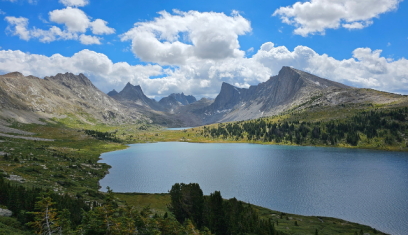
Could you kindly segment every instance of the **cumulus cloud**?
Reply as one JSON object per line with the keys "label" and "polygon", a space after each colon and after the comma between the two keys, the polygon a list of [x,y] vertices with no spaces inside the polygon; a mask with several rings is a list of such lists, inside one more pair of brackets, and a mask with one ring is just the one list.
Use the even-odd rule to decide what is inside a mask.
{"label": "cumulus cloud", "polygon": [[42,42],[47,43],[57,40],[76,40],[78,39],[78,35],[74,33],[69,32],[65,30],[63,31],[59,28],[53,25],[50,29],[46,30],[39,29],[35,28],[31,30],[30,31],[31,36],[37,38]]}
{"label": "cumulus cloud", "polygon": [[58,9],[53,11],[49,12],[49,17],[50,21],[65,25],[70,32],[78,32],[85,33],[90,24],[90,21],[87,15],[81,10],[76,8],[68,7],[67,8],[59,10]]}
{"label": "cumulus cloud", "polygon": [[107,23],[109,23],[101,19],[96,19],[96,20],[90,23],[90,25],[92,29],[92,33],[98,35],[107,34],[111,34],[115,33],[115,29],[109,27],[108,28]]}
{"label": "cumulus cloud", "polygon": [[293,33],[304,36],[317,33],[324,34],[326,29],[338,29],[340,26],[349,29],[360,29],[367,27],[373,23],[372,19],[378,17],[382,14],[397,9],[399,3],[403,0],[376,0],[366,1],[344,0],[310,0],[312,1],[301,2],[297,2],[291,6],[281,7],[274,12],[272,16],[280,16],[283,23],[294,25],[296,28]]}
{"label": "cumulus cloud", "polygon": [[34,28],[30,30],[27,29],[28,25],[28,19],[23,17],[6,17],[5,19],[9,24],[7,28],[5,30],[13,35],[19,36],[21,40],[22,39],[27,41],[33,38],[38,38],[41,42],[48,43],[57,40],[78,40],[78,34],[70,32],[66,30],[62,30],[56,26],[52,26],[50,29],[46,30]]}
{"label": "cumulus cloud", "polygon": [[59,0],[59,2],[66,6],[72,7],[74,6],[78,7],[82,7],[88,4],[89,4],[89,0]]}
{"label": "cumulus cloud", "polygon": [[209,60],[219,60],[227,58],[231,58],[242,57],[246,52],[239,50],[240,47],[238,39],[238,35],[243,35],[251,31],[250,22],[234,11],[229,17],[223,13],[207,12],[202,13],[195,11],[185,12],[174,10],[172,15],[165,11],[159,12],[160,16],[149,22],[139,22],[130,30],[120,36],[122,41],[132,41],[132,50],[136,56],[142,60],[161,64],[172,65],[180,65],[185,64],[190,60],[198,59]]}
{"label": "cumulus cloud", "polygon": [[[88,16],[83,11],[76,8],[69,7],[60,10],[56,10],[49,12],[49,18],[51,22],[53,22],[66,25],[63,30],[57,26],[53,26],[46,30],[36,28],[28,29],[28,19],[23,17],[5,17],[5,19],[8,23],[8,26],[5,31],[18,36],[22,39],[27,41],[31,38],[38,38],[41,42],[48,43],[57,40],[78,40],[83,44],[87,45],[94,44],[101,44],[100,40],[103,38],[94,36],[81,34],[79,37],[77,33],[85,33],[90,27],[94,35],[111,34],[115,32],[115,30],[107,26],[107,22],[101,19],[96,19],[95,21],[91,22]],[[40,20],[42,20],[41,15],[40,16]]]}
{"label": "cumulus cloud", "polygon": [[60,10],[56,10],[49,12],[50,21],[65,25],[68,31],[72,32],[76,32],[85,33],[88,28],[91,28],[93,34],[99,35],[106,34],[111,34],[116,33],[114,29],[107,26],[108,22],[101,19],[96,19],[95,21],[91,22],[89,17],[81,10],[76,8],[68,7]]}
{"label": "cumulus cloud", "polygon": [[13,35],[19,36],[19,38],[28,41],[30,38],[30,33],[27,29],[28,23],[28,19],[23,17],[19,17],[7,16],[9,17],[5,17],[5,19],[8,23],[8,25],[6,29],[6,32],[8,32],[12,34]]}
{"label": "cumulus cloud", "polygon": [[97,44],[101,44],[100,39],[101,41],[101,38],[94,36],[93,36],[82,34],[79,38],[80,42],[85,45]]}

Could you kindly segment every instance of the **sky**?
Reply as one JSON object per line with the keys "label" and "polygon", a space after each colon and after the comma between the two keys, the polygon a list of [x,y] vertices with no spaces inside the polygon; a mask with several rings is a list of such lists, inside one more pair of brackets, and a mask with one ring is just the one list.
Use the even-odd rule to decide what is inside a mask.
{"label": "sky", "polygon": [[126,0],[0,0],[0,44],[0,74],[17,71],[42,78],[68,72],[76,74],[83,73],[100,89],[105,92],[115,89],[119,92],[129,82],[134,85],[140,85],[147,96],[158,99],[173,93],[191,94],[197,97],[215,97],[219,92],[223,81],[239,87],[247,87],[267,81],[270,77],[278,74],[282,66],[290,66],[330,80],[361,88],[368,88],[408,95],[408,0],[315,0],[293,1],[228,0],[224,1],[202,0],[154,0],[150,1]]}

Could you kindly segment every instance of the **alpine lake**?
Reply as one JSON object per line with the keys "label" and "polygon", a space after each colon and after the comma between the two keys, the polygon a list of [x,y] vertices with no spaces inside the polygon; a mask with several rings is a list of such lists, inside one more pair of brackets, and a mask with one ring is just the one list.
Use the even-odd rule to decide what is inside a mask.
{"label": "alpine lake", "polygon": [[105,192],[107,186],[117,192],[167,193],[175,183],[198,183],[206,196],[215,191],[220,191],[223,198],[236,198],[242,201],[287,213],[333,217],[367,225],[386,233],[395,234],[408,234],[408,153],[355,149],[250,144],[239,143],[235,144],[171,142],[158,142],[160,143],[132,144],[127,149],[101,154],[102,162],[112,166],[105,178],[100,181],[101,190]]}

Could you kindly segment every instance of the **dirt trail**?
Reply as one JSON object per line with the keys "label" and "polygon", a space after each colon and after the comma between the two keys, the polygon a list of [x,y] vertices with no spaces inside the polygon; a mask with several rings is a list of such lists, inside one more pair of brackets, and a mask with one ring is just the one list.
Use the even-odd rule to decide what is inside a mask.
{"label": "dirt trail", "polygon": [[29,140],[44,141],[54,141],[54,139],[47,139],[41,138],[31,137],[19,136],[11,135],[0,133],[0,136],[12,138],[16,138]]}

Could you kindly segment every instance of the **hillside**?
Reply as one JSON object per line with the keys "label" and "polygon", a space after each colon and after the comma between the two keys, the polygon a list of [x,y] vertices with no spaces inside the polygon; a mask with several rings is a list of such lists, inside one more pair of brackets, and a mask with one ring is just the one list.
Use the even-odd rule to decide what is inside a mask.
{"label": "hillside", "polygon": [[32,76],[23,76],[21,73],[15,72],[0,76],[0,116],[5,119],[12,118],[20,122],[26,123],[39,122],[39,118],[64,118],[68,116],[72,116],[84,123],[98,122],[107,123],[121,123],[134,122],[138,120],[144,120],[149,121],[137,110],[130,110],[126,108],[114,99],[110,97],[95,87],[89,79],[82,74],[76,75],[71,73],[59,74],[42,79]]}

